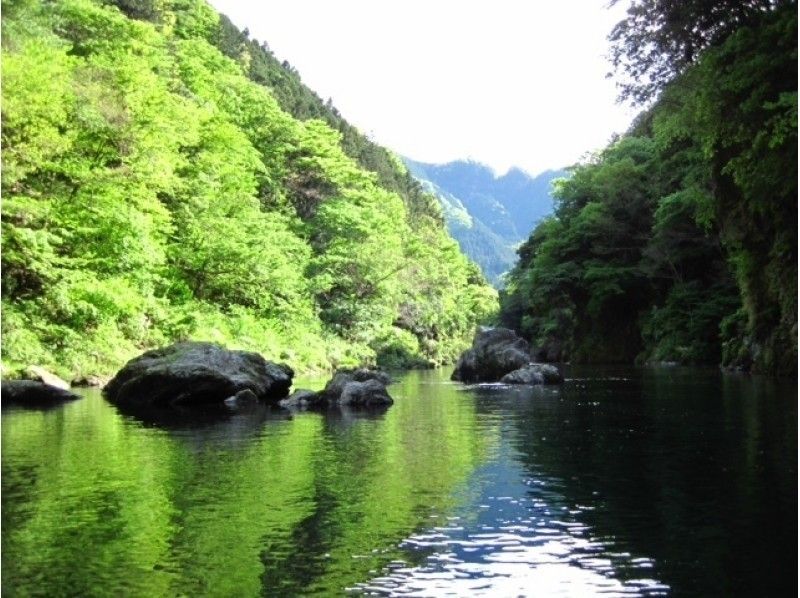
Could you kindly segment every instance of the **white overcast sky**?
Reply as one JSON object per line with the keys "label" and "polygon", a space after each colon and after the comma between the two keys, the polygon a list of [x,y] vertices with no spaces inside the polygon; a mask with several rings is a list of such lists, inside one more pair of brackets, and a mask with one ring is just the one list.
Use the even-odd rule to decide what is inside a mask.
{"label": "white overcast sky", "polygon": [[623,17],[627,1],[608,10],[606,0],[335,0],[285,0],[279,1],[211,0],[211,4],[259,41],[266,41],[277,58],[291,62],[307,85],[324,99],[330,98],[346,119],[380,144],[416,160],[439,163],[466,157],[488,164],[500,174],[515,165],[532,173],[577,162],[586,152],[603,148],[614,132],[625,132],[634,114],[631,109],[615,103],[616,91],[613,81],[605,78],[609,68],[606,37],[615,23]]}

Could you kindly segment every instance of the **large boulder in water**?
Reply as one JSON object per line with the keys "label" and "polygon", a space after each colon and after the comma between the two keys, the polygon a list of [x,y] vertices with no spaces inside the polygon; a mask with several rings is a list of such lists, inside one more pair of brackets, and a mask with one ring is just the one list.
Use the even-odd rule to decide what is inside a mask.
{"label": "large boulder in water", "polygon": [[480,327],[476,333],[472,347],[463,353],[460,357],[450,379],[465,382],[483,382],[498,381],[505,375],[530,363],[529,344],[512,330],[505,328],[492,328]]}
{"label": "large boulder in water", "polygon": [[294,373],[288,366],[267,361],[259,353],[229,350],[217,344],[204,342],[181,342],[167,347],[149,351],[129,361],[103,389],[104,394],[112,403],[139,407],[177,405],[182,407],[222,402],[246,390],[252,392],[259,401],[275,402],[287,396]]}
{"label": "large boulder in water", "polygon": [[3,380],[1,386],[2,406],[15,405],[34,408],[55,406],[67,401],[77,400],[81,397],[67,390],[36,380]]}

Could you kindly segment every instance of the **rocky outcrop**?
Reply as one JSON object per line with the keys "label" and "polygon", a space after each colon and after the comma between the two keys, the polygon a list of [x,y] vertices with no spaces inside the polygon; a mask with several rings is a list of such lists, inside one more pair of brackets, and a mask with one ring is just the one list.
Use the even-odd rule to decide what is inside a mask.
{"label": "rocky outcrop", "polygon": [[285,407],[290,408],[313,409],[326,409],[334,407],[367,408],[378,408],[387,407],[393,403],[393,399],[389,395],[386,387],[391,381],[388,375],[383,371],[361,368],[354,370],[341,370],[336,373],[323,390],[317,393],[306,390],[298,390],[279,404]]}
{"label": "rocky outcrop", "polygon": [[454,380],[465,382],[485,382],[498,381],[505,375],[526,365],[531,361],[528,343],[517,335],[514,331],[506,328],[490,328],[482,327],[476,332],[472,347],[462,354],[451,377]]}
{"label": "rocky outcrop", "polygon": [[249,397],[248,390],[258,401],[275,402],[287,396],[293,377],[293,371],[287,365],[274,363],[266,360],[258,353],[228,350],[218,344],[199,342],[184,342],[147,352],[129,361],[103,389],[104,395],[114,404],[145,407],[150,406],[176,406],[207,405],[211,403],[223,403],[227,399],[233,397],[243,400]]}
{"label": "rocky outcrop", "polygon": [[563,378],[558,369],[554,366],[549,364],[535,363],[530,363],[516,370],[507,374],[500,379],[500,383],[511,384],[536,385],[537,384],[557,384],[563,382]]}
{"label": "rocky outcrop", "polygon": [[1,385],[2,405],[7,406],[16,405],[26,407],[43,407],[54,406],[68,401],[77,400],[81,397],[67,390],[35,380],[3,380]]}

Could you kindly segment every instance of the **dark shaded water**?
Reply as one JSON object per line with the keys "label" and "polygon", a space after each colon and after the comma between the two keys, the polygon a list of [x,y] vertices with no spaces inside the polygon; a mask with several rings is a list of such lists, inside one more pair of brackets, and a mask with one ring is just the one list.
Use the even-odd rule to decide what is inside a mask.
{"label": "dark shaded water", "polygon": [[120,414],[97,394],[51,411],[4,411],[2,418],[2,595],[85,596],[237,596],[364,593],[395,595],[589,596],[594,595],[780,596],[797,594],[797,383],[687,369],[569,368],[563,388],[464,387],[447,381],[447,372],[410,372],[390,389],[397,402],[386,414],[293,415],[265,410],[192,426],[157,425]]}

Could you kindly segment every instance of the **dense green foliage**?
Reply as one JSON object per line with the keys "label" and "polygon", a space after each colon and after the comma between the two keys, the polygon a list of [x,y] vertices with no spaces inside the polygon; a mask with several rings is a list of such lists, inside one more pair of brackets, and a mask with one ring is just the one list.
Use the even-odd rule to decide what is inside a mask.
{"label": "dense green foliage", "polygon": [[658,102],[641,116],[629,132],[587,163],[575,167],[573,177],[558,188],[556,216],[540,224],[520,250],[520,258],[502,303],[505,323],[518,326],[540,347],[560,346],[564,356],[581,361],[627,361],[633,359],[723,364],[779,373],[796,372],[797,346],[797,16],[794,4],[776,5],[743,22],[734,31],[693,58],[693,63],[665,85]]}
{"label": "dense green foliage", "polygon": [[143,348],[185,338],[207,339],[256,350],[304,369],[378,360],[389,365],[442,362],[454,358],[478,321],[493,311],[494,293],[444,230],[436,201],[415,185],[399,161],[380,148],[371,151],[386,158],[378,175],[365,170],[342,149],[353,146],[351,128],[342,133],[319,119],[300,121],[283,110],[275,94],[289,93],[275,81],[270,89],[254,81],[269,70],[255,67],[269,53],[244,52],[235,60],[219,51],[220,36],[231,28],[201,0],[121,0],[118,6],[83,0],[53,3],[23,0],[3,4],[3,252],[2,257],[4,369],[10,371],[34,362],[68,373],[106,373]]}
{"label": "dense green foliage", "polygon": [[[282,109],[300,120],[319,119],[341,133],[341,146],[345,154],[356,160],[361,167],[375,173],[381,187],[401,195],[411,215],[424,215],[441,221],[442,216],[434,197],[424,191],[394,154],[386,149],[372,142],[356,128],[349,124],[332,104],[331,100],[324,101],[315,93],[303,84],[297,71],[286,61],[280,62],[271,52],[267,44],[250,38],[247,30],[239,31],[226,16],[221,15],[216,30],[208,38],[221,52],[239,62],[250,79],[268,87]],[[117,0],[121,6],[129,0]]]}

